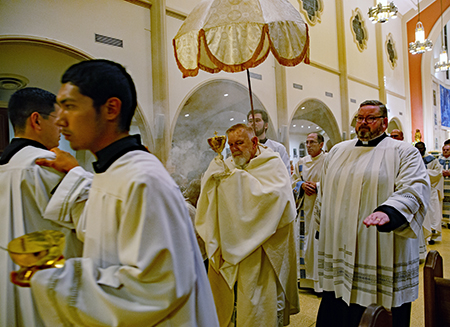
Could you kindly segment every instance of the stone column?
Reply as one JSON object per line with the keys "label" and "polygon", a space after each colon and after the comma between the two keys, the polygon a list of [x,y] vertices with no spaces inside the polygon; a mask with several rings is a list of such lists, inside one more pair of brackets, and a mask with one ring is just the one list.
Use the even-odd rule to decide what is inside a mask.
{"label": "stone column", "polygon": [[154,121],[153,126],[154,146],[154,153],[165,165],[168,158],[170,147],[169,141],[170,137],[169,107],[168,94],[169,96],[168,79],[167,46],[166,43],[166,0],[153,0],[150,8],[151,18],[151,35],[152,75],[153,103]]}
{"label": "stone column", "polygon": [[275,72],[276,94],[277,115],[278,129],[279,133],[277,133],[280,142],[284,144],[286,148],[288,155],[289,153],[289,120],[287,102],[286,77],[286,67],[282,66],[274,59],[275,63]]}
{"label": "stone column", "polygon": [[385,83],[384,74],[384,62],[383,53],[385,45],[384,45],[382,29],[381,23],[377,23],[375,27],[376,42],[377,60],[377,73],[378,77],[379,95],[379,100],[385,104],[387,100]]}
{"label": "stone column", "polygon": [[340,73],[339,77],[340,81],[340,93],[342,128],[342,132],[341,137],[344,141],[344,133],[345,135],[345,139],[349,139],[350,135],[349,130],[350,130],[349,109],[349,95],[347,61],[345,39],[345,25],[346,23],[344,19],[344,0],[336,0],[336,13],[337,31],[338,49],[338,53],[339,69]]}

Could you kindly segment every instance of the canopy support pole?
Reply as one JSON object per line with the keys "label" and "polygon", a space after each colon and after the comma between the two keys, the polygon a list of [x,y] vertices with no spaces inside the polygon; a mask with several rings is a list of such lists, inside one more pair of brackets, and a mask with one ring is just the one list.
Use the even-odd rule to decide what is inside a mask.
{"label": "canopy support pole", "polygon": [[256,137],[256,131],[255,118],[253,102],[252,92],[251,85],[250,74],[249,69],[246,69],[247,73],[248,86],[249,90],[250,102],[251,107],[252,123],[253,129]]}

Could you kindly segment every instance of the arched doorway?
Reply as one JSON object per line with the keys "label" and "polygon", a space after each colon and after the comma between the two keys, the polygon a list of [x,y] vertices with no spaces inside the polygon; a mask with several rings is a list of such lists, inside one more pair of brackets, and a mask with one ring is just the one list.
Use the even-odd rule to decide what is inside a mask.
{"label": "arched doorway", "polygon": [[397,129],[401,131],[402,131],[402,127],[401,123],[399,119],[395,117],[394,117],[389,121],[387,131],[388,135],[389,134],[393,131],[391,130]]}
{"label": "arched doorway", "polygon": [[[249,93],[248,88],[237,82],[225,79],[214,79],[201,84],[187,96],[185,101],[181,105],[177,117],[172,126],[172,147],[167,167],[170,172],[186,182],[199,177],[207,168],[210,162],[216,154],[210,148],[207,142],[208,138],[214,136],[215,131],[220,135],[225,135],[226,130],[233,125],[239,123],[247,123],[247,114],[250,110]],[[266,110],[257,96],[253,94],[254,108]],[[268,138],[273,138],[276,134],[271,121],[269,121]],[[229,150],[225,149],[223,153],[226,157]]]}
{"label": "arched doorway", "polygon": [[[16,36],[14,37],[0,37],[0,61],[4,64],[0,73],[0,80],[2,76],[15,76],[22,77],[27,80],[27,84],[23,87],[38,87],[49,91],[56,94],[61,86],[60,82],[62,74],[70,66],[80,61],[94,58],[80,50],[79,50],[64,44],[39,38],[24,36]],[[139,107],[138,107],[134,116],[130,132],[136,134],[141,134],[144,143],[152,150],[153,142],[149,128],[147,128]],[[82,166],[88,170],[92,170],[91,162],[94,161],[94,156],[90,153],[86,151],[73,151],[70,147],[69,143],[63,138],[61,138],[59,147],[64,150],[74,154]],[[0,87],[0,107],[6,108],[10,97],[15,90],[10,90]],[[13,137],[12,129],[9,133],[9,138]]]}
{"label": "arched doorway", "polygon": [[339,129],[336,119],[330,109],[321,101],[317,99],[310,99],[301,103],[297,108],[291,120],[289,131],[290,147],[290,156],[294,161],[298,160],[296,153],[297,151],[299,157],[307,155],[306,148],[304,145],[307,135],[313,132],[321,133],[325,139],[325,143],[324,150],[329,151],[333,145],[341,141]]}

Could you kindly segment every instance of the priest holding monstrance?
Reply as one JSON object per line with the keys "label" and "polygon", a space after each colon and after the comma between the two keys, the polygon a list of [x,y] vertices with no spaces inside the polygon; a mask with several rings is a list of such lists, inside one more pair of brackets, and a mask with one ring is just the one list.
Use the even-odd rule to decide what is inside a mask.
{"label": "priest holding monstrance", "polygon": [[[212,161],[202,180],[202,187],[197,209],[196,222],[197,231],[205,241],[210,265],[208,273],[221,326],[227,326],[233,321],[238,326],[280,326],[289,322],[289,315],[299,312],[297,285],[294,221],[296,210],[288,173],[278,154],[260,144],[251,127],[243,124],[237,124],[228,129],[227,134],[232,157],[223,161],[220,154]],[[222,137],[224,147],[225,137]]]}

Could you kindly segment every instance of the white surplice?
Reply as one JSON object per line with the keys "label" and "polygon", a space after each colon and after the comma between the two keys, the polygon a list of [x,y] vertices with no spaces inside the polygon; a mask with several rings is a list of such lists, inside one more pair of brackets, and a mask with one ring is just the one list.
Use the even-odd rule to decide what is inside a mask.
{"label": "white surplice", "polygon": [[[322,292],[318,280],[318,241],[315,237],[315,224],[311,223],[314,219],[313,214],[314,204],[318,193],[311,195],[307,195],[302,188],[300,194],[298,201],[299,205],[298,212],[299,248],[299,258],[300,287],[314,288],[315,292]],[[296,167],[297,182],[301,183],[307,181],[316,182],[317,188],[320,188],[320,178],[326,154],[322,152],[314,158],[308,155],[300,159]]]}
{"label": "white surplice", "polygon": [[[316,202],[316,212],[320,218],[319,257],[319,278],[324,290],[335,292],[336,299],[340,297],[347,303],[356,303],[365,307],[374,302],[390,309],[412,301],[418,298],[419,269],[418,239],[430,197],[430,182],[419,152],[409,144],[386,137],[375,147],[355,147],[357,140],[351,140],[337,144],[332,148],[325,161],[321,185],[321,194]],[[405,217],[408,223],[389,233],[379,232],[375,226],[367,228],[362,221],[381,205],[393,207]]]}
{"label": "white surplice", "polygon": [[442,173],[443,168],[438,159],[434,159],[426,165],[431,184],[431,188],[430,205],[427,212],[426,216],[426,220],[429,220],[430,225],[432,230],[435,230],[440,235],[442,228],[442,201],[444,197],[444,179]]}
{"label": "white surplice", "polygon": [[266,139],[268,140],[263,145],[271,149],[275,152],[279,154],[281,159],[286,167],[290,176],[291,172],[290,163],[290,159],[289,156],[284,145],[276,141],[270,139]]}
{"label": "white surplice", "polygon": [[[38,307],[43,314],[46,324],[50,326],[64,325],[89,326],[217,326],[217,317],[210,288],[193,229],[182,194],[163,166],[155,156],[145,151],[130,151],[120,157],[103,173],[94,174],[87,202],[79,220],[75,219],[77,227],[84,236],[85,244],[82,258],[68,260],[63,269],[51,269],[37,272],[31,280],[33,296],[39,300]],[[82,173],[75,168],[70,171],[53,197],[46,214],[49,218],[61,221],[67,221],[82,212],[76,206],[83,197],[85,189],[72,183],[71,178]]]}
{"label": "white surplice", "polygon": [[[295,207],[290,181],[290,177],[278,154],[267,148],[260,147],[261,152],[242,169],[236,167],[231,157],[224,162],[216,157],[210,164],[202,179],[201,192],[197,206],[196,225],[197,231],[204,240],[210,264],[208,274],[211,284],[221,326],[227,326],[231,322],[234,305],[234,286],[237,281],[237,326],[275,326],[277,322],[277,311],[285,311],[285,323],[290,315],[299,311],[296,275],[295,234],[294,229]],[[230,174],[225,174],[225,165],[230,169]]]}
{"label": "white surplice", "polygon": [[[2,214],[0,220],[1,224],[0,233],[0,246],[6,247],[11,240],[27,233],[45,230],[59,230],[65,234],[66,244],[64,255],[67,258],[78,256],[82,254],[82,243],[76,239],[76,235],[72,229],[63,227],[43,218],[44,211],[51,196],[51,192],[60,181],[64,175],[50,168],[42,167],[35,164],[35,160],[39,158],[53,159],[55,155],[50,151],[33,146],[26,146],[11,157],[8,163],[0,166],[0,207]],[[6,251],[0,251],[0,326],[21,326],[30,327],[43,325],[38,313],[35,308],[30,289],[16,286],[10,282],[10,272],[21,268],[14,264]]]}

